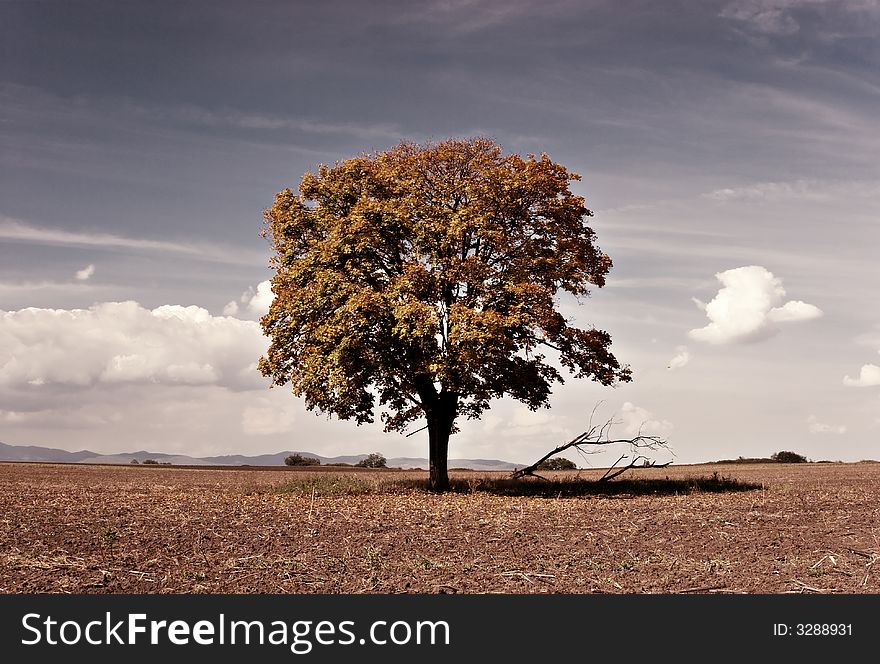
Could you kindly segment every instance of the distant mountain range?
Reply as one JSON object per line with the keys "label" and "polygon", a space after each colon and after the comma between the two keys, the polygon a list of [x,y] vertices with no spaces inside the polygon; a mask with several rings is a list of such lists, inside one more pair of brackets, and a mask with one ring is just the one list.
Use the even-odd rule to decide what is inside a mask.
{"label": "distant mountain range", "polygon": [[[367,457],[367,454],[327,457],[304,451],[284,451],[276,453],[252,456],[240,455],[231,455],[204,457],[195,457],[144,451],[139,451],[107,455],[85,450],[75,452],[36,446],[19,446],[0,443],[0,461],[19,461],[71,463],[130,464],[134,459],[141,463],[149,459],[162,463],[177,465],[221,466],[284,466],[284,459],[295,454],[317,458],[322,465],[337,464],[355,464]],[[464,468],[476,470],[511,470],[526,465],[491,459],[448,459],[449,468]],[[424,458],[395,457],[386,459],[388,467],[409,469],[418,468],[428,469],[428,460]]]}

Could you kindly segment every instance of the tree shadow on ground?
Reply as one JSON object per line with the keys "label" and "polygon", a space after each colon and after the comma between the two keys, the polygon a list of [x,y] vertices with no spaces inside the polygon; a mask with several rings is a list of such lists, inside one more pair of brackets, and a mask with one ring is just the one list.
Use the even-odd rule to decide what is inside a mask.
{"label": "tree shadow on ground", "polygon": [[[460,479],[455,477],[450,480],[450,491],[454,493],[486,493],[495,495],[554,498],[588,496],[616,496],[625,497],[678,495],[705,492],[714,493],[740,492],[761,489],[762,485],[722,476],[716,472],[709,476],[676,479],[668,478],[621,478],[603,482],[581,478],[557,479],[525,478],[521,479],[493,478]],[[409,488],[429,490],[427,482],[422,480],[409,480],[393,484],[405,485]]]}

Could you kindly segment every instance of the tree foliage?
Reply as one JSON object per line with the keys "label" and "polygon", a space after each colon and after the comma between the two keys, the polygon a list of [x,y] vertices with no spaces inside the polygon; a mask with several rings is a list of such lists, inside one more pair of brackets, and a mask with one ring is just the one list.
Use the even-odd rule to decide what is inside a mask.
{"label": "tree foliage", "polygon": [[547,459],[538,464],[536,470],[548,471],[571,470],[577,470],[577,465],[572,461],[563,457],[557,457],[555,458]]}
{"label": "tree foliage", "polygon": [[285,465],[290,466],[311,466],[320,465],[320,460],[316,458],[302,455],[298,453],[287,456],[284,461]]}
{"label": "tree foliage", "polygon": [[548,352],[573,375],[608,385],[632,378],[610,351],[611,336],[601,329],[573,327],[558,310],[557,293],[562,290],[582,299],[592,286],[601,287],[613,262],[596,245],[583,198],[572,193],[568,184],[580,177],[545,156],[506,154],[493,140],[476,138],[423,145],[403,143],[388,151],[361,155],[303,175],[297,194],[288,188],[278,193],[265,215],[264,231],[274,245],[273,304],[261,323],[272,344],[258,366],[277,385],[289,384],[307,407],[361,423],[373,422],[378,409],[388,431],[402,431],[418,418],[427,418],[432,487],[447,488],[446,454],[457,416],[478,418],[494,399],[509,395],[533,409],[547,406],[552,384],[564,378],[546,356]]}
{"label": "tree foliage", "polygon": [[375,452],[370,454],[364,459],[356,463],[356,467],[373,468],[383,468],[387,467],[387,462],[385,457],[381,453]]}
{"label": "tree foliage", "polygon": [[771,459],[775,462],[782,463],[805,463],[809,460],[804,456],[792,451],[780,451],[771,455]]}

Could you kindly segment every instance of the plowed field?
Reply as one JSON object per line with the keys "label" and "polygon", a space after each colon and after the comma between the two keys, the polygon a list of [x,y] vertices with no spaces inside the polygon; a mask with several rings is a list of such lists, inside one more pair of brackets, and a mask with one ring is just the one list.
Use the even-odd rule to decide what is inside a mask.
{"label": "plowed field", "polygon": [[[0,593],[423,593],[880,593],[880,464],[777,464],[684,466],[632,471],[638,484],[612,483],[576,492],[539,480],[528,485],[541,495],[496,482],[504,474],[453,472],[457,492],[437,496],[422,489],[425,472],[382,471],[104,466],[1,463],[0,468]],[[694,482],[694,478],[723,478],[716,491]],[[557,472],[551,480],[565,481],[576,476]],[[595,479],[601,472],[581,471],[580,478]]]}

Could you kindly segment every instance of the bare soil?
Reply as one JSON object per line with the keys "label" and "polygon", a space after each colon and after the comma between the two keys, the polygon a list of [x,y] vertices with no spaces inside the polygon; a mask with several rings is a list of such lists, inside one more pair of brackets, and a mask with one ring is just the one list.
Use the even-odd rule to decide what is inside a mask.
{"label": "bare soil", "polygon": [[[497,482],[504,473],[453,472],[458,491],[437,496],[422,489],[426,472],[307,469],[206,468],[0,463],[0,593],[817,593],[880,593],[880,463],[711,465],[635,470],[628,476],[646,479],[632,486],[616,481],[573,495],[561,485],[542,483],[537,496]],[[706,490],[692,480],[710,476],[728,481],[717,491]],[[579,478],[596,479],[602,471],[580,471]],[[556,472],[552,480],[567,481],[576,475]]]}

